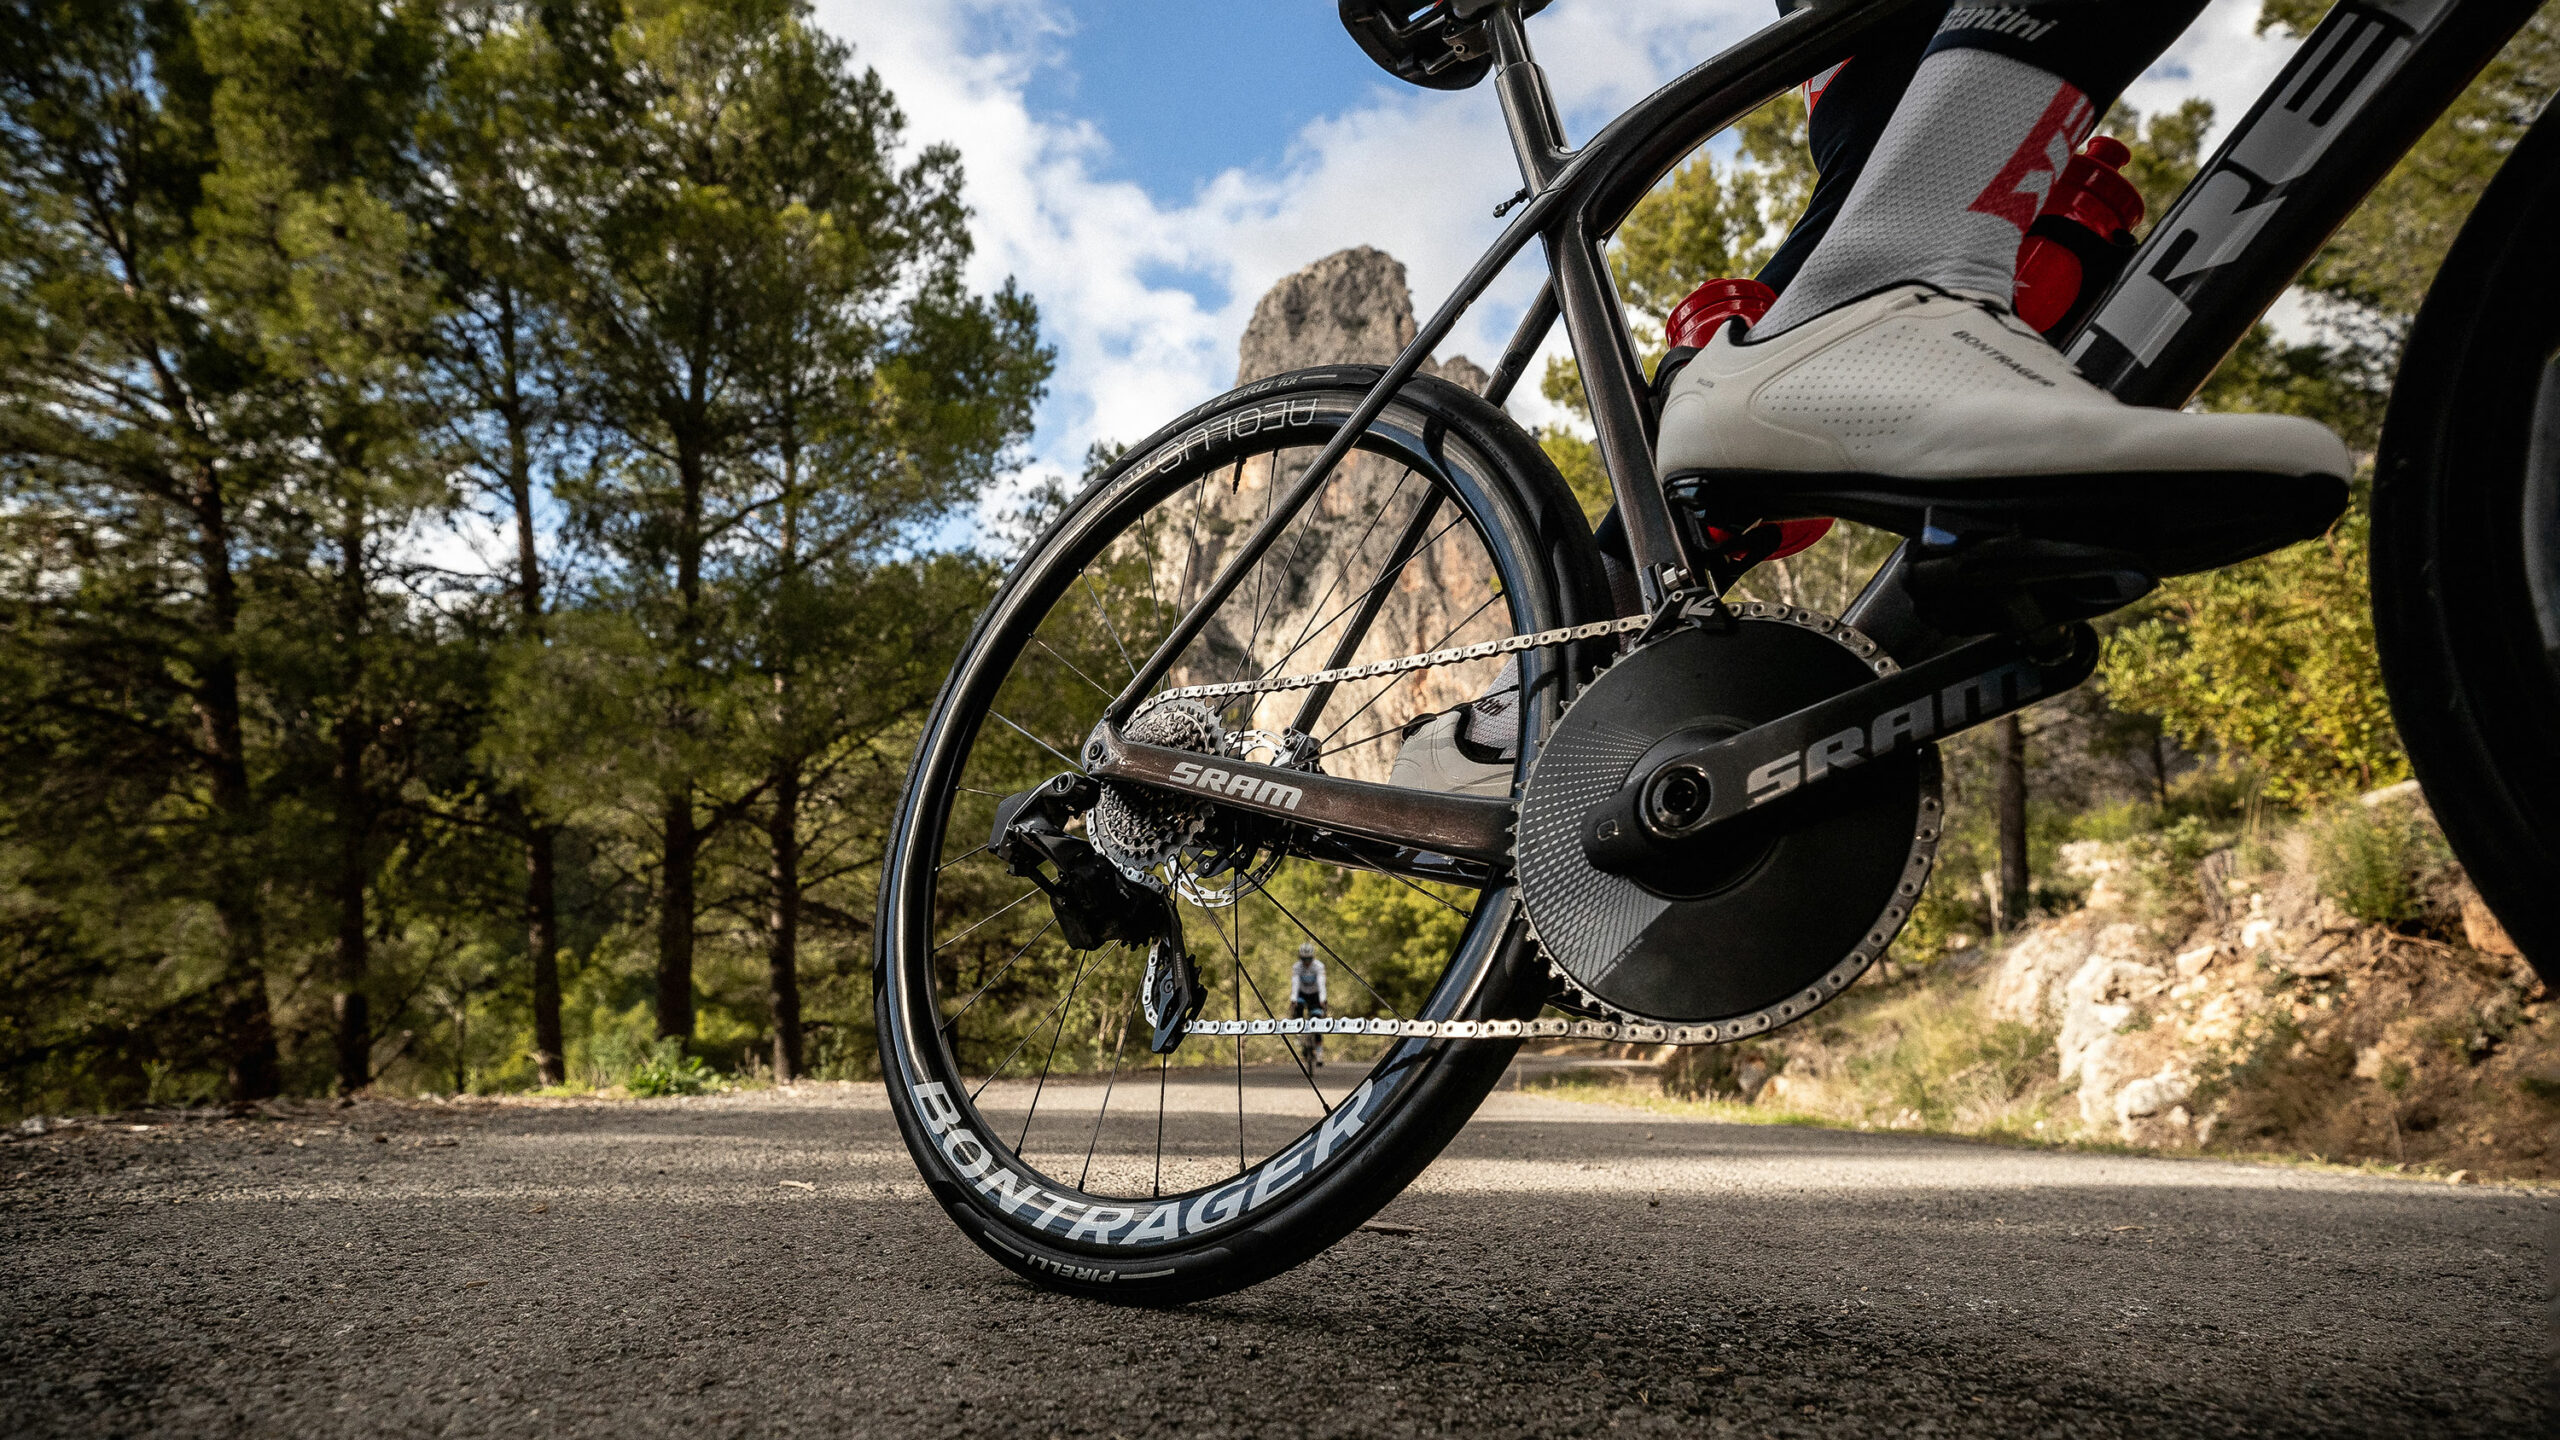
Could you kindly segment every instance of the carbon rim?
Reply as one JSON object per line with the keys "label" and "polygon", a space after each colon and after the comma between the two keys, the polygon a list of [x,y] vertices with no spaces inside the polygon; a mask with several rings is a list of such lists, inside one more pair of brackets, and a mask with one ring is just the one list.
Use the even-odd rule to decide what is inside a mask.
{"label": "carbon rim", "polygon": [[[902,813],[883,914],[883,1060],[931,1154],[918,1156],[1008,1231],[1061,1248],[1130,1256],[1197,1246],[1263,1215],[1285,1195],[1310,1189],[1398,1106],[1446,1042],[1335,1041],[1321,1071],[1297,1043],[1248,1038],[1151,1064],[1134,994],[1143,957],[1117,949],[1075,957],[1041,924],[1026,881],[993,888],[982,830],[995,796],[1056,773],[1108,696],[1107,685],[1177,612],[1181,585],[1203,583],[1192,534],[1236,519],[1232,502],[1321,443],[1358,397],[1332,389],[1210,407],[1107,478],[1052,526],[982,621],[928,728]],[[1253,618],[1216,627],[1168,683],[1237,671],[1314,668],[1349,628],[1344,599],[1433,572],[1494,577],[1483,600],[1441,593],[1459,641],[1539,628],[1554,608],[1519,505],[1505,502],[1496,464],[1425,409],[1399,403],[1362,440],[1365,474],[1336,477],[1228,604]],[[1475,1005],[1512,926],[1508,891],[1444,895],[1399,879],[1454,936],[1434,976],[1379,976],[1336,924],[1344,907],[1291,903],[1289,859],[1267,889],[1218,914],[1186,903],[1183,920],[1214,994],[1208,1018],[1287,1014],[1268,955],[1271,937],[1308,938],[1326,957],[1335,1000],[1399,1018],[1458,1018]],[[1341,687],[1311,727],[1335,758],[1389,746],[1403,719],[1448,700],[1402,683]],[[1184,524],[1183,565],[1129,565],[1131,553],[1166,556],[1165,516]],[[1361,658],[1397,653],[1381,633],[1364,640]],[[971,1023],[987,1003],[1005,1005],[1003,1026]],[[1442,685],[1468,695],[1489,676],[1459,675]],[[1272,717],[1229,714],[1230,728],[1267,728]],[[1033,694],[1056,702],[1052,711],[1015,714]],[[1400,545],[1429,508],[1419,544]]]}

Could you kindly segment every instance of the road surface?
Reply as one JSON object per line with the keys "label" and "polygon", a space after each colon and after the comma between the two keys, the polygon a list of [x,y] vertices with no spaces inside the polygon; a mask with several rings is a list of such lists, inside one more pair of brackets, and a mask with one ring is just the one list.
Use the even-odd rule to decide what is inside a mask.
{"label": "road surface", "polygon": [[1110,1307],[1038,1293],[969,1247],[917,1184],[876,1090],[812,1085],[795,1090],[658,1102],[315,1105],[255,1118],[81,1128],[0,1145],[0,1412],[17,1435],[479,1436],[1464,1435],[2526,1435],[2547,1433],[2546,1255],[2560,1201],[2547,1194],[2179,1160],[2022,1150],[1919,1137],[1725,1125],[1504,1092],[1382,1221],[1293,1273],[1242,1294],[1170,1313]]}

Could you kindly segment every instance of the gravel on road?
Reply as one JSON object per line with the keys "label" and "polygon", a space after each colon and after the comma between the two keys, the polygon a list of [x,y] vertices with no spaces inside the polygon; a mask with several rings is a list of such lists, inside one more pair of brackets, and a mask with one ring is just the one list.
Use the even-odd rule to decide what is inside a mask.
{"label": "gravel on road", "polygon": [[1729,1125],[1521,1093],[1498,1093],[1450,1151],[1368,1229],[1292,1273],[1238,1295],[1169,1312],[1100,1305],[1035,1291],[968,1245],[918,1184],[876,1086],[811,1085],[682,1101],[311,1104],[240,1119],[131,1117],[0,1145],[0,1429],[14,1435],[333,1436],[1568,1435],[2530,1435],[2550,1433],[2547,1263],[2560,1201],[2547,1193],[2187,1160],[2009,1148],[1913,1136]]}

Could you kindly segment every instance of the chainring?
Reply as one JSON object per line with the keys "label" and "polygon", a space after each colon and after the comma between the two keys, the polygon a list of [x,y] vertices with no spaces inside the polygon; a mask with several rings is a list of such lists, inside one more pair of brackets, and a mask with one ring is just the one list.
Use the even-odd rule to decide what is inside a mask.
{"label": "chainring", "polygon": [[1576,1002],[1616,1018],[1716,1028],[1719,1039],[1735,1039],[1793,1021],[1836,996],[1881,955],[1911,914],[1933,862],[1942,820],[1939,761],[1933,746],[1896,753],[1825,781],[1764,817],[1742,816],[1708,849],[1636,878],[1595,868],[1582,849],[1582,828],[1593,807],[1625,785],[1640,755],[1676,729],[1736,735],[1896,670],[1874,641],[1830,617],[1778,604],[1735,604],[1730,621],[1676,630],[1616,662],[1577,697],[1539,751],[1521,801],[1516,876],[1533,935]]}

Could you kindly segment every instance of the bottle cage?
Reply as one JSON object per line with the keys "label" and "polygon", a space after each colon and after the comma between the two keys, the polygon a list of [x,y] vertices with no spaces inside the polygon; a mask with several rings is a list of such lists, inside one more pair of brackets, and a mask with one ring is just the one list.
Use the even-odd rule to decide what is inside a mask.
{"label": "bottle cage", "polygon": [[[1459,91],[1482,82],[1492,67],[1491,46],[1481,19],[1500,0],[1340,0],[1339,11],[1344,26],[1369,57],[1399,79],[1428,88]],[[1519,12],[1524,19],[1544,9],[1552,0],[1518,0]]]}

